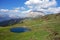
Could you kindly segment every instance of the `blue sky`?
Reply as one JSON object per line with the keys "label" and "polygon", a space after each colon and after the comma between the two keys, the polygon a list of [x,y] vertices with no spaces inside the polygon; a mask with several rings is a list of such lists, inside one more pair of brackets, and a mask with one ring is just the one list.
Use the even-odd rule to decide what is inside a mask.
{"label": "blue sky", "polygon": [[60,7],[60,0],[56,0],[58,4],[59,5],[56,5]]}
{"label": "blue sky", "polygon": [[13,8],[25,6],[24,3],[25,2],[28,0],[0,0],[0,9],[8,9],[6,8],[11,9]]}
{"label": "blue sky", "polygon": [[[26,0],[0,0],[0,9],[7,9],[5,8],[11,9],[15,7],[20,7],[25,6],[24,2],[28,1]],[[60,0],[56,0],[58,4],[57,6],[60,6]]]}
{"label": "blue sky", "polygon": [[[8,16],[13,17],[14,14],[14,18],[16,16],[24,17],[27,16],[31,16],[29,12],[31,11],[35,11],[33,10],[38,11],[42,11],[49,14],[50,13],[59,13],[60,11],[60,0],[0,0],[0,16],[1,14],[6,15],[10,15]],[[35,15],[34,12],[33,15]],[[41,13],[37,14],[38,15]]]}

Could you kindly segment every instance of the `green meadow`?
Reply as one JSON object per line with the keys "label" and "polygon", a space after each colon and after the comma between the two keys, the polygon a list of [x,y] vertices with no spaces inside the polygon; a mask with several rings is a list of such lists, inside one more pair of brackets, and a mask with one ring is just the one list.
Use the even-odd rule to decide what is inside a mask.
{"label": "green meadow", "polygon": [[[23,20],[23,23],[19,23],[17,24],[4,27],[0,27],[0,40],[60,40],[60,13],[58,14],[52,14],[44,16],[40,18],[39,16],[39,18],[29,19]],[[10,31],[11,28],[15,28],[13,27],[26,27],[31,29],[31,31],[21,33],[17,33],[11,32]]]}

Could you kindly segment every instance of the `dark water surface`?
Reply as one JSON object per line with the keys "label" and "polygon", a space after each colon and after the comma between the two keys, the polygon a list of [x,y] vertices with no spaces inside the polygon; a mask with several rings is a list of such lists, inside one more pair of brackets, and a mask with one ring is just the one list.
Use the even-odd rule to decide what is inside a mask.
{"label": "dark water surface", "polygon": [[32,29],[21,27],[17,27],[15,28],[11,28],[10,31],[13,32],[18,33],[30,31]]}

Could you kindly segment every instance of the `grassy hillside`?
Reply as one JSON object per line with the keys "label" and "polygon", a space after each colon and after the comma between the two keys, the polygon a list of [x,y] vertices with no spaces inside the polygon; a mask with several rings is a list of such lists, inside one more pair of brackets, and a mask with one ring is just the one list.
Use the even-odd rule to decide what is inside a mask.
{"label": "grassy hillside", "polygon": [[[47,15],[43,17],[34,19],[24,20],[23,23],[20,23],[15,25],[4,27],[0,27],[0,40],[60,40],[60,12],[59,14],[55,14]],[[21,26],[26,27],[31,29],[31,31],[27,32],[20,33],[16,33],[10,32],[10,28],[17,27],[23,27]]]}

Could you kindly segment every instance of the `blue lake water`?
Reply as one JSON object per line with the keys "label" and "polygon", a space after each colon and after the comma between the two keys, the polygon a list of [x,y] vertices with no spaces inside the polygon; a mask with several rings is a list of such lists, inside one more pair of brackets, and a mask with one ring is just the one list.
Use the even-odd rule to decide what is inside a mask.
{"label": "blue lake water", "polygon": [[11,28],[10,31],[13,32],[18,33],[30,31],[32,29],[21,27],[17,27],[15,28]]}

